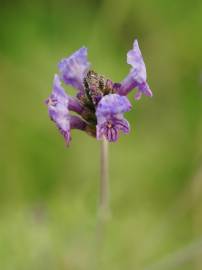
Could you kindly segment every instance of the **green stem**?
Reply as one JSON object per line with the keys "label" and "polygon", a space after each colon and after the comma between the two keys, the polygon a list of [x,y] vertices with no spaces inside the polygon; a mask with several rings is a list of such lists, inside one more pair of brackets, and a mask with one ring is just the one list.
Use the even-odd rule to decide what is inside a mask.
{"label": "green stem", "polygon": [[101,143],[101,169],[100,188],[100,212],[101,216],[106,218],[108,216],[109,212],[109,183],[108,164],[108,141],[104,138]]}

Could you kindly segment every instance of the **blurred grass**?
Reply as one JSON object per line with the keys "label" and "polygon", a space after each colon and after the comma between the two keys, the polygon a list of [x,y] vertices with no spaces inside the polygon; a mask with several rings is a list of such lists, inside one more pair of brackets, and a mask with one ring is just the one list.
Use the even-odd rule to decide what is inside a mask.
{"label": "blurred grass", "polygon": [[[1,134],[0,179],[0,269],[69,269],[95,269],[92,264],[94,255],[99,173],[99,143],[84,134],[74,131],[72,135],[73,139],[70,148],[66,150],[62,139],[48,117],[43,101],[50,93],[53,75],[57,70],[57,62],[83,45],[89,47],[89,58],[95,70],[110,77],[115,81],[119,81],[127,74],[129,67],[126,63],[126,53],[131,48],[134,37],[138,38],[147,66],[149,81],[155,97],[151,99],[145,97],[138,103],[133,100],[133,92],[130,97],[135,109],[127,115],[132,127],[132,132],[127,136],[122,136],[117,144],[110,145],[111,201],[113,216],[107,227],[104,249],[98,269],[143,269],[172,252],[201,236],[201,176],[200,172],[202,163],[201,133],[202,129],[201,114],[201,76],[202,68],[201,45],[202,1],[168,1],[150,0],[136,1],[128,0],[117,2],[113,0],[99,1],[37,1],[31,2],[22,0],[14,2],[0,1],[0,78],[1,88],[0,111]],[[200,256],[190,262],[175,269],[200,269]]]}

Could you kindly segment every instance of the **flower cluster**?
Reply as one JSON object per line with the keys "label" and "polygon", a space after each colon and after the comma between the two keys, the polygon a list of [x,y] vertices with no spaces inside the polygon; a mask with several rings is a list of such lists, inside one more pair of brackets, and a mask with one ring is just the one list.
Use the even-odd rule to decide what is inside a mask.
{"label": "flower cluster", "polygon": [[[126,96],[132,89],[137,88],[138,90],[134,99],[140,99],[143,93],[147,96],[152,96],[152,92],[149,87],[146,76],[146,69],[141,52],[139,48],[137,40],[134,40],[133,49],[128,52],[127,57],[127,63],[131,65],[131,69],[129,73],[123,81],[119,83],[115,83],[90,69],[90,64],[87,59],[87,50],[84,46],[74,53],[69,57],[61,60],[58,66],[59,70],[59,75],[55,74],[54,79],[52,93],[46,101],[50,118],[54,121],[68,145],[71,139],[71,129],[77,129],[85,131],[90,135],[99,139],[106,138],[109,142],[113,142],[117,141],[120,131],[127,134],[130,130],[130,126],[123,114],[131,109],[131,104]],[[69,96],[60,83],[62,82],[73,87],[77,90],[75,97]]]}

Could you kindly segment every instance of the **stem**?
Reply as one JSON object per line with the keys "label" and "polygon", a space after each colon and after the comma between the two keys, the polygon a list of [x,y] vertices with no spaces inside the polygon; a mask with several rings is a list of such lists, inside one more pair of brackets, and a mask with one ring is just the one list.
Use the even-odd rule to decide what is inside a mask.
{"label": "stem", "polygon": [[103,254],[104,246],[106,239],[106,227],[108,220],[110,216],[109,205],[109,186],[108,165],[108,142],[104,137],[101,142],[100,169],[100,187],[98,215],[98,217],[96,229],[96,243],[95,254],[93,254],[92,269],[100,269],[100,264],[102,264],[103,260]]}
{"label": "stem", "polygon": [[106,218],[108,216],[109,212],[109,184],[108,165],[108,142],[104,137],[101,143],[101,169],[100,188],[100,200],[99,204],[100,208],[100,212],[101,216]]}

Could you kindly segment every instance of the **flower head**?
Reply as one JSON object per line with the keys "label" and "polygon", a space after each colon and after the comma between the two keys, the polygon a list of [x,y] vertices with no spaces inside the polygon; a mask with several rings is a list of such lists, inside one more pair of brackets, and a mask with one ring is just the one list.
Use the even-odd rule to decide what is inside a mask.
{"label": "flower head", "polygon": [[[131,109],[131,105],[126,96],[133,88],[137,87],[138,91],[135,97],[139,99],[143,93],[148,96],[152,96],[152,93],[148,85],[146,75],[146,70],[142,55],[137,42],[135,39],[132,50],[127,53],[127,63],[131,65],[132,67],[127,77],[120,83],[115,83],[90,69],[90,64],[87,59],[87,49],[83,47],[74,53],[69,57],[61,60],[58,66],[60,76],[55,75],[54,80],[52,93],[46,102],[50,118],[53,120],[68,144],[71,140],[70,129],[78,129],[83,131],[99,140],[105,138],[110,142],[114,142],[118,139],[120,132],[127,133],[130,131],[130,126],[128,122],[124,117],[124,113],[129,111]],[[79,90],[74,97],[69,96],[62,87],[60,79],[66,84],[70,85]],[[71,113],[73,110],[74,114]]]}

